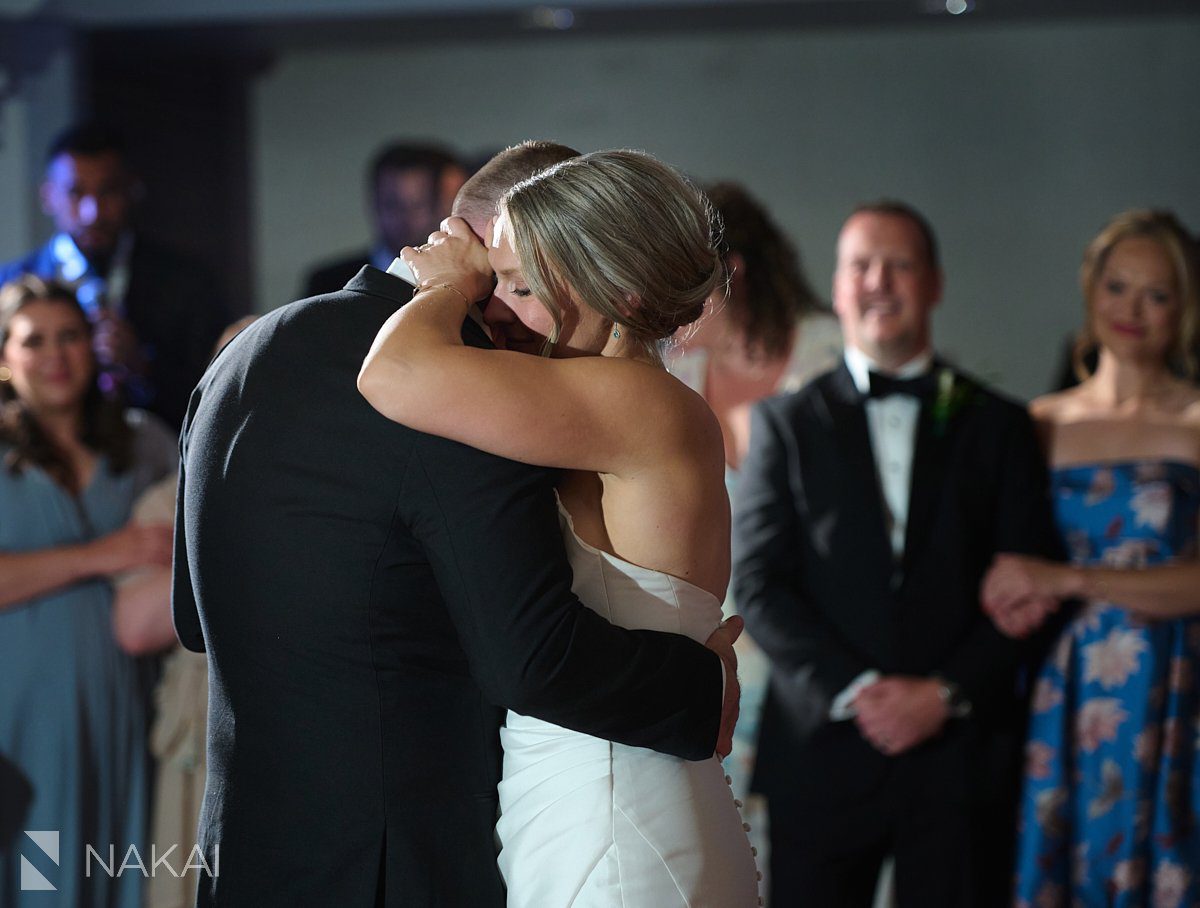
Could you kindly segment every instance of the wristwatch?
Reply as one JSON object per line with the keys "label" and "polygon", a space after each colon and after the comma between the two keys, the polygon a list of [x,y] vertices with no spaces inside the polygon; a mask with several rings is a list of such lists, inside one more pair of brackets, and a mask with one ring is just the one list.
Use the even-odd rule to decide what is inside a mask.
{"label": "wristwatch", "polygon": [[939,698],[946,706],[950,718],[964,718],[970,715],[972,708],[970,700],[965,697],[957,684],[936,676],[933,678],[937,683],[937,693]]}

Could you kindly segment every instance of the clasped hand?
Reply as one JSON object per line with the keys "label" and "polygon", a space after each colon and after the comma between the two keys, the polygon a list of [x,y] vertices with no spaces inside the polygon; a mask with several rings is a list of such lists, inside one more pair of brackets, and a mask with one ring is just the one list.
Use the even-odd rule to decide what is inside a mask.
{"label": "clasped hand", "polygon": [[148,566],[170,566],[173,552],[173,527],[169,524],[156,524],[144,525],[131,521],[123,527],[93,541],[90,545],[99,574],[112,575],[128,570]]}
{"label": "clasped hand", "polygon": [[146,364],[143,357],[136,334],[128,321],[106,310],[101,313],[95,322],[93,344],[97,360],[105,366],[118,366],[138,374],[144,373]]}
{"label": "clasped hand", "polygon": [[486,248],[463,218],[451,217],[442,222],[441,229],[430,234],[427,243],[417,247],[405,246],[399,255],[412,269],[418,281],[418,288],[423,289],[447,283],[465,295],[468,300],[479,301],[490,295],[495,283],[495,277],[489,262]]}
{"label": "clasped hand", "polygon": [[880,752],[890,756],[898,756],[938,734],[949,716],[948,707],[938,692],[939,681],[927,678],[893,675],[885,677],[863,689],[854,700],[856,725],[865,739]]}
{"label": "clasped hand", "polygon": [[1016,639],[1024,638],[1036,630],[1058,609],[1060,600],[1054,591],[1057,571],[1062,570],[1062,566],[1030,556],[1002,553],[997,555],[983,581],[980,596],[983,611],[1003,634]]}

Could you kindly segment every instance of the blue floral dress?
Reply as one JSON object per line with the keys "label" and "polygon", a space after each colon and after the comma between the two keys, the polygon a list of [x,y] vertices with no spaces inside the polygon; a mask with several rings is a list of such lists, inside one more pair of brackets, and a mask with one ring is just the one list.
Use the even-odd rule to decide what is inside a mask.
{"label": "blue floral dress", "polygon": [[[1197,671],[1200,667],[1200,616],[1144,624],[1116,603],[1092,601],[1064,629],[1034,688],[1018,846],[1017,903],[1020,908],[1194,908],[1200,904],[1200,835],[1195,827],[1200,811]],[[1129,569],[1195,556],[1200,505],[1200,469],[1178,462],[1138,461],[1060,468],[1052,474],[1058,523],[1073,562]]]}

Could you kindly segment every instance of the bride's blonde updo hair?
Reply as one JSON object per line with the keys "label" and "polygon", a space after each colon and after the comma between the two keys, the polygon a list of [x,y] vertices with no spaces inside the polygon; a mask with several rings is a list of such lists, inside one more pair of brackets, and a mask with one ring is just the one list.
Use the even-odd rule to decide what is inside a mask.
{"label": "bride's blonde updo hair", "polygon": [[644,153],[624,150],[589,153],[560,163],[513,187],[500,202],[500,211],[508,216],[513,244],[530,290],[548,308],[556,327],[543,354],[549,353],[561,330],[563,309],[575,303],[587,305],[610,321],[633,344],[640,345],[653,360],[660,362],[665,341],[679,328],[700,318],[705,300],[725,281],[717,244],[718,226],[706,196],[675,170]]}

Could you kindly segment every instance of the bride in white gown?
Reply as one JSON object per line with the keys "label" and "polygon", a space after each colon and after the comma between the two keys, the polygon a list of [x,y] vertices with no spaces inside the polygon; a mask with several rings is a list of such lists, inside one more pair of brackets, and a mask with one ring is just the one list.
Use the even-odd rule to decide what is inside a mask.
{"label": "bride in white gown", "polygon": [[[506,457],[563,469],[559,492],[564,534],[580,601],[617,625],[682,633],[702,643],[721,620],[720,606],[729,577],[729,515],[720,427],[704,401],[662,368],[661,345],[677,328],[698,318],[705,300],[724,280],[710,210],[702,195],[669,167],[636,152],[600,152],[571,159],[517,186],[506,195],[487,250],[460,220],[449,219],[424,247],[402,251],[420,281],[420,292],[384,325],[363,367],[358,386],[374,407],[389,418]],[[760,904],[755,864],[739,813],[717,757],[694,763],[602,740],[510,712],[504,738],[499,860],[511,907],[620,906],[624,908],[751,908]],[[482,350],[462,345],[459,331],[471,303],[492,294],[484,313],[500,350]]]}

